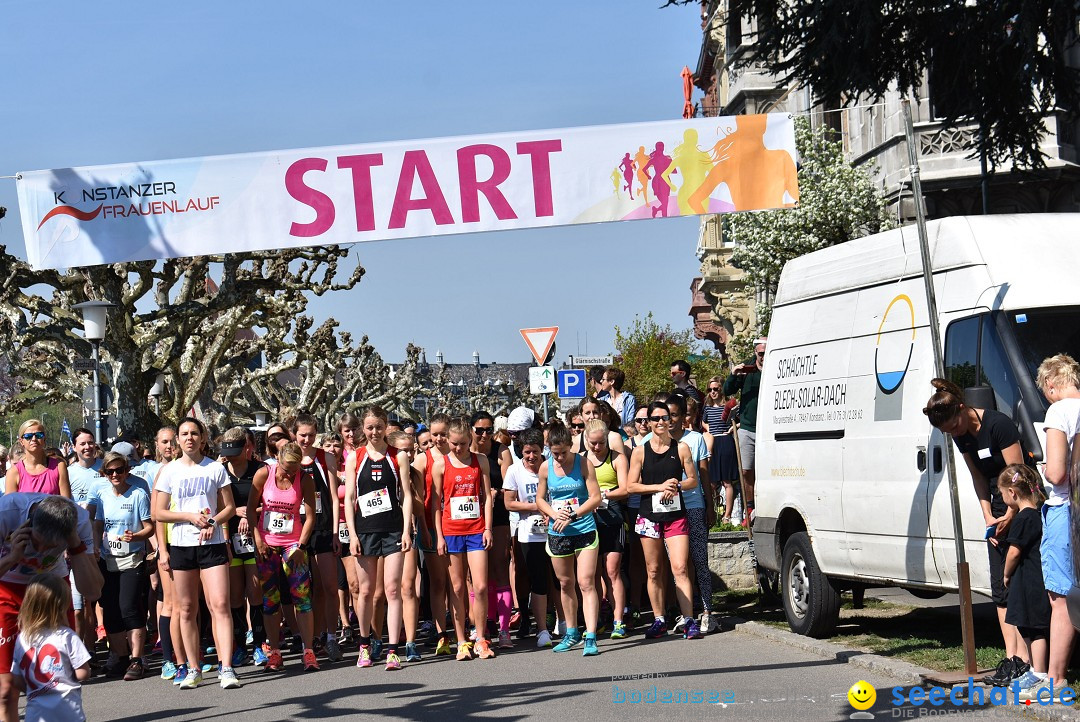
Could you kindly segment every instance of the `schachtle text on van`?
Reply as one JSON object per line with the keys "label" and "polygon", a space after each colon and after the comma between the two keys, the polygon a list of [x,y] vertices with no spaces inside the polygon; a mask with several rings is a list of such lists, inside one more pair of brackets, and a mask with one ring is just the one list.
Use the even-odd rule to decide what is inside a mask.
{"label": "schachtle text on van", "polygon": [[784,358],[779,361],[777,372],[777,378],[782,379],[803,376],[807,376],[815,374],[818,355],[813,353],[812,355],[796,356],[789,358]]}
{"label": "schachtle text on van", "polygon": [[774,410],[812,408],[822,406],[838,406],[846,404],[846,383],[837,383],[812,386],[795,389],[784,389],[776,391],[774,397]]}

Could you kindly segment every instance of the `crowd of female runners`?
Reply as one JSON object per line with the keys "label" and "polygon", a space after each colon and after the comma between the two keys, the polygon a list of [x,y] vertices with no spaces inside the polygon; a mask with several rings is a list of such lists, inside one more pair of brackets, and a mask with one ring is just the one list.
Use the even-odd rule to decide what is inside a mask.
{"label": "crowd of female runners", "polygon": [[[674,598],[679,612],[673,628],[691,640],[717,628],[710,614],[711,576],[701,555],[713,506],[703,434],[687,429],[698,412],[683,395],[660,396],[634,416],[633,434],[623,433],[619,412],[590,396],[562,422],[541,423],[530,409],[521,406],[499,421],[481,410],[467,419],[436,415],[419,427],[398,425],[376,406],[343,416],[335,429],[320,429],[317,419],[304,413],[268,427],[262,436],[237,426],[216,437],[195,417],[157,434],[153,458],[138,464],[123,446],[98,461],[95,446],[78,429],[71,469],[44,456],[45,443],[30,428],[27,459],[8,480],[42,485],[30,472],[56,476],[54,493],[73,497],[93,514],[105,587],[100,604],[110,655],[106,672],[137,680],[147,671],[148,629],[156,630],[162,659],[161,676],[185,690],[198,687],[214,654],[221,688],[239,687],[236,669],[251,664],[279,672],[291,664],[309,671],[343,660],[343,646],[355,646],[358,669],[384,662],[388,671],[422,660],[421,645],[429,643],[435,656],[488,659],[515,645],[510,632],[560,653],[580,647],[584,656],[598,655],[601,634],[616,640],[630,636],[640,616],[635,604],[646,586],[653,619],[644,636],[653,639],[668,634],[667,600]],[[93,645],[93,614],[90,603],[79,634]]]}

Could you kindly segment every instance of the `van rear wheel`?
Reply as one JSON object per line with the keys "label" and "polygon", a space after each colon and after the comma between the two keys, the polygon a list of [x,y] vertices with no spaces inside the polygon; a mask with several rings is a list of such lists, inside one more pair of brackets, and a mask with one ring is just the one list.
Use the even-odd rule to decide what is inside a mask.
{"label": "van rear wheel", "polygon": [[831,636],[835,630],[839,618],[840,596],[827,576],[820,571],[807,533],[799,532],[792,535],[785,544],[781,568],[781,583],[785,614],[790,627],[794,632],[811,637],[820,638]]}

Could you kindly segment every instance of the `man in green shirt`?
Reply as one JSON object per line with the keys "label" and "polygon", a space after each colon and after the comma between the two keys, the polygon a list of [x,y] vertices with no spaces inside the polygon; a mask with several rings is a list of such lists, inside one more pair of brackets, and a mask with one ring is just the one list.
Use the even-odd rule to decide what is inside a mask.
{"label": "man in green shirt", "polygon": [[753,519],[754,499],[756,426],[759,389],[767,339],[763,337],[754,341],[755,357],[734,370],[724,383],[723,391],[725,395],[730,397],[738,392],[740,409],[738,429],[738,439],[742,473],[743,493],[747,509],[744,525],[749,526]]}

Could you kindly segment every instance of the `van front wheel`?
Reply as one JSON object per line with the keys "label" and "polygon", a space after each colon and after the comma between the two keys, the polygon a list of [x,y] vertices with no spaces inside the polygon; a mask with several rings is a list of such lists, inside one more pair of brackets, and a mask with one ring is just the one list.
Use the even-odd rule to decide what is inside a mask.
{"label": "van front wheel", "polygon": [[839,618],[840,596],[826,575],[820,571],[807,533],[800,532],[792,535],[785,544],[781,566],[782,572],[781,582],[785,613],[790,627],[794,632],[811,637],[820,638],[831,636],[835,630]]}

